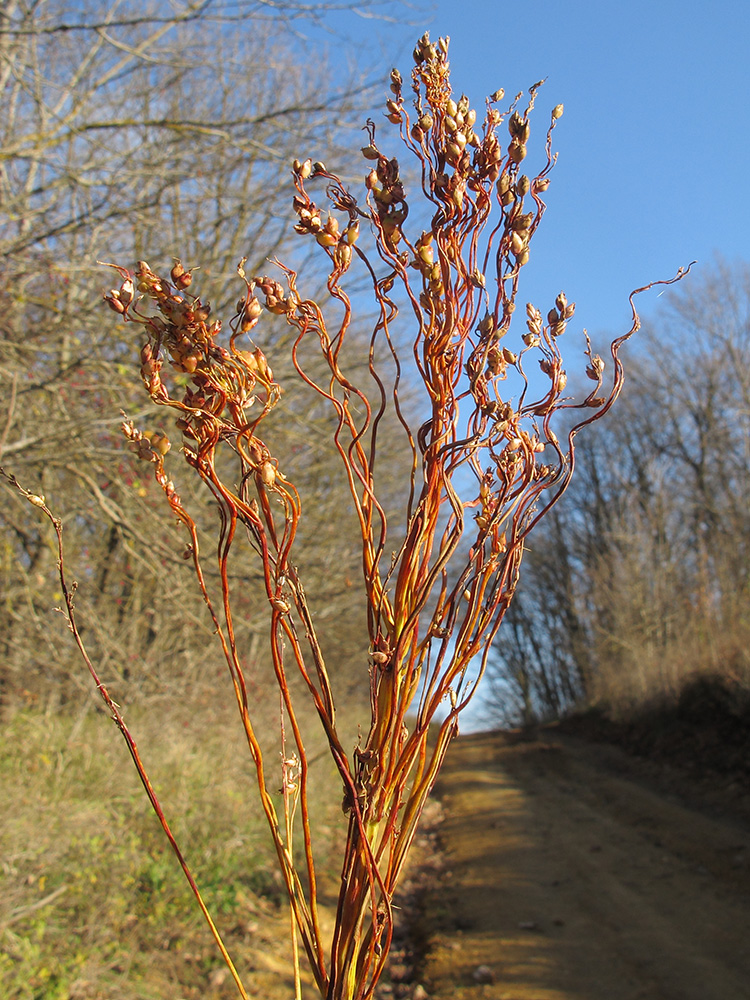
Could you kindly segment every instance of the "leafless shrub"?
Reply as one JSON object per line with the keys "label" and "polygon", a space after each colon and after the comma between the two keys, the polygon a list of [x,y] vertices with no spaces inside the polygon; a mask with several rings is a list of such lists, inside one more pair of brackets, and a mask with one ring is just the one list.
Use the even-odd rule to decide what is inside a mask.
{"label": "leafless shrub", "polygon": [[[337,171],[311,159],[294,162],[296,233],[319,253],[325,266],[327,295],[313,300],[303,289],[306,279],[276,260],[273,276],[238,266],[241,293],[226,337],[208,304],[193,292],[199,276],[178,260],[167,277],[140,261],[134,271],[115,265],[118,279],[105,298],[112,310],[141,331],[140,374],[152,403],[174,412],[183,458],[213,499],[216,519],[207,556],[194,518],[172,479],[169,435],[125,421],[123,430],[135,454],[149,466],[182,530],[181,554],[193,569],[227,666],[291,909],[295,970],[302,945],[321,994],[331,1000],[369,999],[383,970],[392,934],[391,901],[428,795],[465,707],[476,690],[488,652],[516,589],[525,540],[571,482],[576,433],[608,412],[623,385],[619,349],[637,326],[611,344],[612,377],[605,385],[605,362],[584,340],[585,367],[592,389],[578,400],[565,395],[567,380],[560,345],[576,309],[562,291],[546,313],[529,303],[524,331],[508,342],[521,274],[545,208],[543,197],[554,161],[551,138],[563,106],[552,110],[541,167],[534,177],[523,173],[539,85],[505,105],[502,90],[488,98],[483,115],[451,89],[445,38],[433,44],[426,35],[417,43],[409,102],[400,73],[394,69],[384,113],[421,174],[421,191],[408,195],[397,158],[384,152],[372,121],[362,153],[368,168],[363,196],[356,196]],[[315,588],[306,588],[296,560],[296,537],[304,516],[292,458],[273,451],[265,427],[283,391],[264,352],[252,341],[269,315],[281,317],[292,332],[292,360],[298,378],[331,409],[333,434],[360,539],[369,654],[370,721],[352,755],[342,741],[335,688],[318,635]],[[342,782],[348,829],[332,942],[321,933],[310,801],[313,792],[303,731],[305,709],[312,703]],[[258,716],[236,635],[238,589],[230,576],[242,538],[254,549],[265,596],[260,610],[280,699],[280,766],[264,752],[255,727]],[[401,535],[392,536],[381,491],[385,419],[392,412],[411,472]],[[366,276],[376,306],[364,376],[349,364],[356,301],[346,291],[351,272]],[[198,899],[203,902],[168,825],[121,713],[89,659],[89,668],[130,750],[146,790]],[[421,424],[412,425],[400,400],[407,373],[422,387]],[[204,912],[243,997],[245,991],[205,907]],[[552,426],[560,412],[574,416],[561,442]],[[82,650],[69,588],[62,580],[69,621]],[[57,527],[43,496],[26,495]],[[426,228],[412,232],[412,212]]]}

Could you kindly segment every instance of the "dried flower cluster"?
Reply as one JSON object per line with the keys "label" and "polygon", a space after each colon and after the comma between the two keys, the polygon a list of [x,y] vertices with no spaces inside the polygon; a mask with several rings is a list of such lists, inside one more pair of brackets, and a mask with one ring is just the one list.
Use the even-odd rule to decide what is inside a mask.
{"label": "dried flower cluster", "polygon": [[[140,373],[152,401],[175,409],[185,459],[212,491],[219,507],[218,560],[223,595],[216,608],[205,586],[196,530],[163,467],[170,444],[163,434],[144,435],[127,422],[124,429],[140,456],[154,464],[158,480],[189,535],[187,548],[226,657],[293,914],[295,954],[299,935],[322,995],[332,1000],[367,1000],[384,968],[392,931],[392,897],[426,800],[516,587],[525,538],[566,487],[572,474],[574,435],[609,409],[622,386],[619,346],[638,326],[612,344],[613,378],[604,389],[605,364],[586,339],[586,372],[596,385],[579,402],[564,396],[567,380],[559,344],[576,307],[561,292],[546,315],[529,303],[525,328],[512,347],[505,344],[516,308],[519,277],[543,214],[552,165],[551,138],[563,105],[552,110],[542,168],[534,177],[522,172],[530,138],[530,119],[540,83],[502,109],[503,90],[491,95],[481,115],[450,88],[447,39],[432,43],[426,34],[417,44],[409,98],[399,71],[393,70],[384,114],[419,167],[420,190],[408,195],[398,160],[381,151],[373,122],[367,124],[365,189],[359,198],[322,162],[294,161],[296,232],[322,249],[332,310],[301,296],[296,273],[279,264],[279,280],[238,272],[245,286],[227,336],[192,289],[193,274],[178,261],[166,280],[140,261],[134,274],[117,266],[122,283],[105,297],[113,311],[144,328]],[[339,740],[332,688],[305,591],[290,557],[302,508],[288,468],[283,472],[257,431],[281,393],[263,352],[248,340],[266,312],[283,316],[294,332],[293,361],[300,378],[329,404],[336,418],[335,443],[347,478],[361,534],[370,649],[371,720],[366,736],[351,754]],[[237,527],[246,529],[262,562],[268,606],[269,643],[293,748],[283,754],[284,817],[278,815],[268,789],[241,662],[235,646],[228,566]],[[320,931],[312,833],[308,815],[308,766],[289,683],[290,670],[300,674],[319,716],[342,780],[348,831],[334,935],[329,951]],[[392,553],[377,488],[376,457],[383,416],[390,407],[399,419],[412,465],[403,539]],[[353,383],[345,369],[343,349],[352,320],[352,303],[343,286],[350,267],[369,277],[376,306],[367,387]],[[409,364],[424,389],[423,423],[412,430],[400,406],[405,313],[412,329]],[[304,367],[302,344],[318,345],[328,372],[323,382]],[[561,445],[550,421],[563,408],[582,411]],[[547,381],[535,394],[525,368],[533,360]],[[216,458],[222,448],[235,462],[231,481]],[[425,229],[413,233],[409,221],[415,203]],[[292,848],[296,829],[303,839],[300,856]]]}

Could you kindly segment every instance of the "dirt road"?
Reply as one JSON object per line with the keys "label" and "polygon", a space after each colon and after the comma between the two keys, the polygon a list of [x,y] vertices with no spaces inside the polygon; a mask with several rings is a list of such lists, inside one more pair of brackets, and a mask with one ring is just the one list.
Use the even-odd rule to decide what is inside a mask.
{"label": "dirt road", "polygon": [[723,815],[721,806],[732,790],[691,801],[663,770],[656,778],[620,750],[545,732],[542,737],[521,742],[486,734],[462,737],[452,749],[438,789],[445,817],[440,829],[445,867],[437,886],[427,890],[423,902],[431,948],[418,973],[421,986],[436,1000],[750,1000],[750,825]]}

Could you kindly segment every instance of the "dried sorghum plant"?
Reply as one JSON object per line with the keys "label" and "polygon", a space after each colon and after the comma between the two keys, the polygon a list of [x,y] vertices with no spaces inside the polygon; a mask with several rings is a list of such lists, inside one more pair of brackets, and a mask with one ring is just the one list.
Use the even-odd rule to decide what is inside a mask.
{"label": "dried sorghum plant", "polygon": [[[538,84],[504,108],[502,90],[491,95],[481,116],[450,88],[447,39],[432,43],[426,34],[415,48],[410,100],[398,70],[393,70],[385,114],[421,173],[421,191],[408,195],[398,161],[381,150],[373,122],[367,124],[365,192],[358,199],[336,172],[311,159],[293,163],[295,232],[318,245],[327,270],[328,309],[303,296],[296,272],[277,262],[277,277],[239,273],[242,291],[227,337],[193,289],[193,274],[178,261],[165,279],[141,260],[133,273],[117,265],[121,283],[105,299],[125,321],[142,325],[141,375],[153,403],[174,409],[184,458],[216,499],[220,600],[214,601],[206,584],[196,526],[164,467],[171,442],[161,433],[143,433],[127,420],[123,430],[140,457],[149,463],[185,533],[185,555],[192,563],[227,664],[291,908],[295,962],[300,941],[321,994],[329,1000],[365,1000],[371,996],[385,964],[392,933],[392,899],[424,805],[515,590],[526,538],[571,481],[576,433],[608,412],[623,385],[619,348],[639,325],[634,307],[632,329],[611,344],[612,375],[605,388],[605,365],[585,337],[586,374],[594,385],[584,399],[568,397],[560,341],[576,309],[561,291],[546,314],[529,303],[522,334],[508,346],[521,272],[542,215],[553,162],[552,135],[563,106],[552,109],[542,169],[533,177],[523,173]],[[370,656],[371,719],[366,734],[351,754],[339,736],[333,691],[311,609],[292,554],[302,510],[292,467],[271,452],[259,432],[282,392],[263,352],[251,340],[267,311],[282,316],[293,331],[292,359],[299,378],[328,403],[335,418],[335,440],[361,533]],[[263,570],[271,658],[282,698],[282,816],[273,802],[235,636],[229,568],[238,529],[248,534]],[[343,786],[348,829],[333,936],[327,943],[320,928],[313,839],[309,818],[310,776],[290,679],[299,676],[323,728]],[[405,525],[392,553],[376,470],[378,439],[390,408],[402,429],[411,467]],[[377,311],[370,342],[368,387],[353,383],[344,359],[353,310],[345,285],[351,269],[370,283]],[[424,387],[422,424],[412,430],[400,402],[399,385],[407,379]],[[302,359],[319,348],[328,374],[317,378]],[[551,425],[561,411],[577,411],[560,442]],[[167,825],[135,751],[134,758],[167,833]],[[418,212],[425,229],[412,232],[410,216]],[[118,709],[109,707],[129,740]]]}

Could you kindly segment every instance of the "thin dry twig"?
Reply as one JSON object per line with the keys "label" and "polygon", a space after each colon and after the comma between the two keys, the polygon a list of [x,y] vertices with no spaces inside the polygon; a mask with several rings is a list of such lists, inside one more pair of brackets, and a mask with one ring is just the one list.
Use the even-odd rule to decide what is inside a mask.
{"label": "thin dry twig", "polygon": [[190,869],[174,837],[140,756],[136,743],[126,724],[119,706],[112,698],[90,659],[76,622],[74,599],[76,584],[69,584],[64,564],[63,530],[61,519],[55,516],[47,505],[45,497],[26,490],[13,476],[0,466],[0,475],[23,497],[45,515],[52,525],[57,541],[58,559],[57,568],[65,609],[59,609],[64,616],[75,643],[103,700],[124,740],[153,809],[174,852],[225,962],[233,977],[243,1000],[249,1000],[236,969],[208,910]]}

